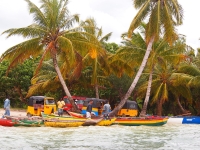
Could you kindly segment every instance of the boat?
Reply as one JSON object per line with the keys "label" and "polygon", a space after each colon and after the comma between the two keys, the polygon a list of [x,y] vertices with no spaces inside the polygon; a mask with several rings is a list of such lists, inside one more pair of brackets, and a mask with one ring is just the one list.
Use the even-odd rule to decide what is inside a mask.
{"label": "boat", "polygon": [[[77,113],[75,112],[67,111],[68,114],[72,116],[70,117],[79,118],[85,118],[86,120],[86,115],[84,114]],[[93,115],[91,117],[92,119],[96,119],[103,118],[101,116]]]}
{"label": "boat", "polygon": [[104,119],[97,123],[96,125],[99,126],[109,126],[113,124],[115,122],[116,118],[111,118],[109,119]]}
{"label": "boat", "polygon": [[[115,118],[111,118],[105,119],[107,118],[97,116],[93,118],[89,119],[85,118],[85,115],[79,114],[79,113],[72,112],[68,113],[71,115],[73,113],[74,115],[75,116],[67,117],[55,117],[47,115],[42,115],[44,118],[49,119],[67,120],[83,121],[86,123],[82,124],[84,126],[94,125],[101,126],[108,126],[112,124],[113,124],[113,122],[117,119]],[[80,117],[77,117],[78,116]]]}
{"label": "boat", "polygon": [[128,126],[139,126],[143,125],[148,126],[161,126],[167,123],[168,119],[167,117],[120,117],[118,118],[117,118],[113,124]]}
{"label": "boat", "polygon": [[15,122],[10,121],[12,120],[4,119],[0,119],[0,126],[2,126],[11,127],[15,125]]}
{"label": "boat", "polygon": [[44,114],[42,111],[41,114],[42,118],[67,118],[65,119],[70,118],[68,119],[73,118],[71,115],[66,115],[60,116],[56,114]]}
{"label": "boat", "polygon": [[72,117],[77,118],[86,118],[86,115],[74,112],[68,111],[67,111]]}
{"label": "boat", "polygon": [[174,117],[169,117],[167,124],[179,124],[177,125],[184,124],[200,124],[200,116],[172,116]]}
{"label": "boat", "polygon": [[33,127],[40,127],[44,124],[42,120],[41,121],[31,120],[17,120],[14,126],[20,126]]}
{"label": "boat", "polygon": [[43,125],[43,121],[41,117],[37,118],[39,117],[25,117],[9,116],[4,116],[8,119],[6,120],[9,120],[15,124],[12,126],[20,126],[35,127],[39,127]]}
{"label": "boat", "polygon": [[85,121],[86,120],[72,120],[74,119],[69,120],[65,120],[53,119],[48,119],[50,120],[45,120],[44,122],[44,126],[49,127],[64,127],[62,128],[67,127],[75,127],[82,126]]}
{"label": "boat", "polygon": [[[113,123],[112,124],[124,125],[129,126],[138,126],[142,125],[155,126],[160,126],[166,124],[168,119],[167,117],[150,116],[146,117],[119,117],[115,118]],[[85,118],[85,115],[81,114],[80,114],[73,112],[68,111],[69,114],[74,117],[79,118]],[[94,116],[94,118],[97,118],[97,116]],[[99,124],[101,123],[100,121]],[[102,121],[103,123],[103,120]],[[104,122],[105,124],[105,121]]]}

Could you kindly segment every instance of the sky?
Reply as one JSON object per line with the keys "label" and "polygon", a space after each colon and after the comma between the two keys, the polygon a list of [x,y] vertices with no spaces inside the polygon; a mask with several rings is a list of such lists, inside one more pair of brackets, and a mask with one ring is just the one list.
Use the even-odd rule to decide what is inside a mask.
{"label": "sky", "polygon": [[[132,20],[136,14],[138,10],[134,9],[132,0],[69,0],[68,8],[71,14],[80,14],[80,20],[85,20],[86,18],[93,17],[96,21],[98,27],[102,27],[103,31],[103,35],[112,32],[112,36],[108,42],[114,42],[120,45],[121,39],[121,34],[128,31],[129,26]],[[6,38],[6,34],[1,34],[6,30],[12,28],[16,28],[25,27],[33,23],[32,21],[32,17],[29,13],[28,9],[27,4],[24,0],[0,0],[0,55],[6,51],[9,48],[25,40],[19,36],[15,36]],[[184,10],[184,16],[183,25],[177,28],[178,33],[186,36],[186,43],[196,49],[200,47],[200,31],[199,33],[200,27],[200,21],[199,17],[200,11],[199,7],[200,5],[200,0],[192,0],[192,2],[187,0],[177,0],[182,6]],[[38,6],[40,6],[39,0],[30,0]]]}

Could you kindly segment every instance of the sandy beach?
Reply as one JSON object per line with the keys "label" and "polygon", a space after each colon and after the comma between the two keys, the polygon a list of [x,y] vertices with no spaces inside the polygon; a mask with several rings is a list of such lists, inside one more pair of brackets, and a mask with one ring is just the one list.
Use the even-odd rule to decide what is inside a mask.
{"label": "sandy beach", "polygon": [[[12,116],[22,116],[23,117],[27,115],[25,114],[27,114],[25,109],[12,109],[11,107],[10,114]],[[4,109],[1,108],[0,110],[0,114],[1,116],[5,113]]]}

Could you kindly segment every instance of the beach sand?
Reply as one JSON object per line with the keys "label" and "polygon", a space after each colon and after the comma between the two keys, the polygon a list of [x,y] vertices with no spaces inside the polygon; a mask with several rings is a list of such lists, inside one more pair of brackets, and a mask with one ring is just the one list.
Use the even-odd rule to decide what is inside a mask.
{"label": "beach sand", "polygon": [[[27,114],[25,109],[12,109],[11,107],[10,111],[10,115],[13,116],[20,116],[25,117],[26,115]],[[0,116],[2,116],[5,112],[5,110],[1,108],[0,111]]]}

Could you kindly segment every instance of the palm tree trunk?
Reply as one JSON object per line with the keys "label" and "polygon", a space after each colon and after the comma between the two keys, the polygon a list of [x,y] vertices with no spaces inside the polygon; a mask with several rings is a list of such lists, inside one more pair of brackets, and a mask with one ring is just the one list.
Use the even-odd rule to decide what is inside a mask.
{"label": "palm tree trunk", "polygon": [[99,93],[98,86],[99,85],[95,84],[95,88],[96,98],[100,99],[99,98]]}
{"label": "palm tree trunk", "polygon": [[162,99],[161,99],[157,101],[157,114],[158,116],[162,116]]}
{"label": "palm tree trunk", "polygon": [[120,109],[121,109],[127,100],[130,96],[134,89],[143,71],[145,67],[151,51],[152,49],[152,45],[154,41],[154,37],[153,36],[150,40],[149,44],[148,44],[146,52],[141,65],[137,73],[135,78],[127,92],[121,101],[118,105],[118,106],[113,109],[113,111],[108,115],[112,116],[116,115]]}
{"label": "palm tree trunk", "polygon": [[183,114],[186,113],[188,112],[183,108],[183,107],[180,102],[179,97],[180,96],[176,96],[176,101],[181,110]]}
{"label": "palm tree trunk", "polygon": [[94,70],[93,74],[94,78],[93,76],[94,80],[94,82],[95,88],[96,98],[99,98],[99,92],[98,85],[97,72],[98,69],[96,68],[98,68],[97,63],[98,63],[97,56],[94,61]]}
{"label": "palm tree trunk", "polygon": [[72,98],[72,97],[69,91],[63,78],[57,63],[56,54],[53,55],[52,53],[52,56],[54,67],[57,73],[59,79],[64,90],[66,95],[67,95],[69,100],[72,105],[73,109],[73,111],[78,112],[79,112],[79,110],[77,106]]}
{"label": "palm tree trunk", "polygon": [[25,103],[27,103],[26,98],[25,100],[23,93],[22,95],[22,91],[20,87],[18,86],[14,86],[15,91],[16,90],[20,97],[20,100]]}
{"label": "palm tree trunk", "polygon": [[148,84],[146,95],[145,100],[143,105],[142,110],[139,116],[142,117],[146,116],[147,108],[149,100],[151,90],[152,80],[153,70],[153,66],[150,72]]}

